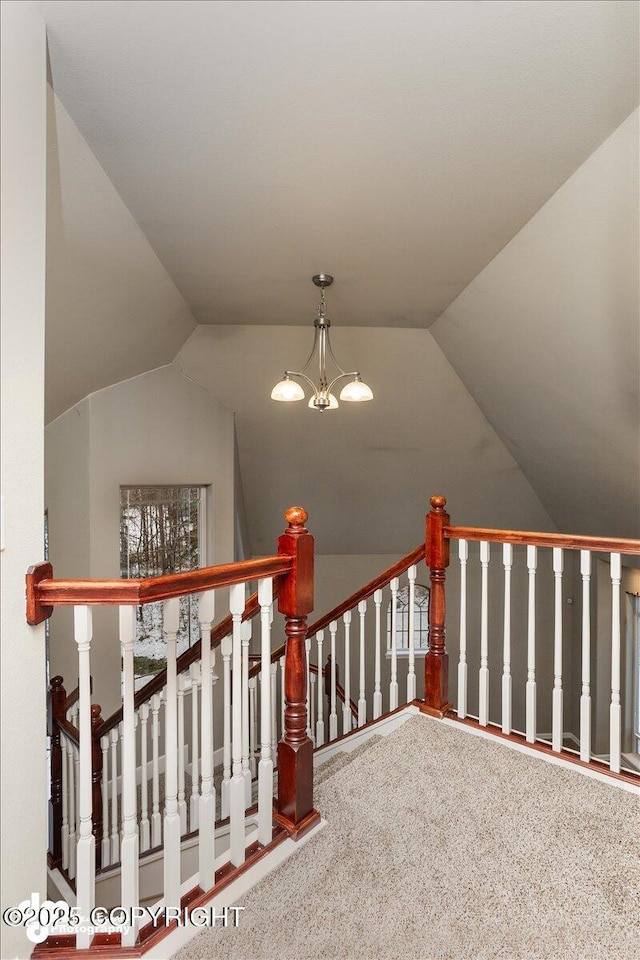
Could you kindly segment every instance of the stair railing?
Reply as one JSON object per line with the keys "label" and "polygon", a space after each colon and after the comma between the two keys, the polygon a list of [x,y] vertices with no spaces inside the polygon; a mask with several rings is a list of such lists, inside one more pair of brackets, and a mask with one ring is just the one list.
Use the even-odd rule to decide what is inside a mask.
{"label": "stair railing", "polygon": [[[78,914],[85,922],[75,936],[76,950],[90,947],[95,932],[87,923],[95,903],[96,845],[112,863],[120,861],[121,904],[134,920],[121,934],[122,947],[144,946],[144,940],[159,931],[138,930],[140,844],[146,828],[138,815],[136,792],[138,757],[142,758],[142,783],[146,783],[146,729],[151,719],[152,761],[151,843],[161,838],[164,863],[164,906],[179,910],[183,901],[199,906],[249,858],[286,834],[296,838],[320,820],[313,806],[312,742],[307,738],[305,637],[307,616],[313,606],[313,539],[305,527],[307,513],[297,506],[286,511],[287,529],[279,539],[276,556],[142,580],[86,581],[55,580],[49,563],[30,568],[27,577],[27,620],[32,624],[43,622],[59,604],[74,606],[74,633],[78,651],[78,700],[71,706],[72,720],[66,718],[68,707],[61,678],[54,685],[55,788],[52,792],[52,810],[60,824],[60,843],[54,839],[53,858],[67,863],[67,872],[75,878]],[[244,622],[246,584],[257,579],[261,630],[261,667],[266,676],[270,671],[272,607],[275,577],[278,581],[278,606],[286,621],[284,733],[278,747],[278,791],[274,809],[271,709],[262,709],[260,736],[262,746],[258,774],[258,803],[252,819],[256,829],[247,829],[251,796],[247,789],[250,700],[248,631]],[[199,731],[199,776],[193,775],[197,801],[199,865],[195,890],[181,896],[180,694],[185,692],[176,652],[180,597],[198,593],[201,636],[208,639],[193,656],[191,696],[201,695],[194,732]],[[216,801],[213,777],[213,659],[211,639],[215,590],[229,586],[230,629],[222,628],[222,656],[233,662],[224,696],[231,705],[229,808],[230,849],[224,866],[216,855]],[[104,724],[91,700],[90,669],[92,610],[94,605],[118,605],[123,676],[122,712]],[[138,703],[137,725],[133,654],[136,605],[164,601],[164,626],[167,642],[167,669],[159,689]],[[160,700],[163,704],[165,781],[164,816],[159,811],[157,777]],[[117,826],[108,839],[93,824],[94,807],[103,805],[106,835],[108,801]],[[98,776],[100,761],[105,765],[103,777]],[[111,778],[106,767],[111,758]]]}
{"label": "stair railing", "polygon": [[[309,681],[306,696],[309,736],[316,749],[415,699],[418,689],[417,658],[426,651],[415,648],[416,628],[414,606],[418,564],[425,556],[424,542],[308,627],[305,642]],[[367,655],[373,647],[374,689],[367,694]],[[404,592],[407,598],[405,623],[398,623],[398,597]],[[272,662],[276,668],[284,652],[283,645],[272,652]],[[358,625],[358,645],[352,644],[351,627],[355,620]],[[406,676],[403,683],[398,674],[406,662]],[[326,664],[323,657],[328,646]],[[325,646],[326,633],[330,642]]]}
{"label": "stair railing", "polygon": [[[432,660],[426,664],[427,712],[454,713],[457,718],[556,754],[561,753],[584,764],[606,764],[611,774],[620,775],[623,767],[621,593],[623,558],[640,556],[640,540],[452,526],[444,497],[433,496],[427,522],[427,561],[431,568],[432,591],[430,625]],[[580,671],[580,694],[577,708],[579,729],[569,734],[577,749],[566,746],[567,691],[563,684],[563,664],[567,643],[564,636],[564,574],[570,552],[580,552],[575,574],[581,578],[580,616],[581,648],[575,651]],[[457,541],[460,579],[459,600],[459,658],[454,712],[449,701],[447,654],[445,648],[445,579],[451,541]],[[602,661],[603,647],[607,650],[609,683],[608,747],[603,756],[596,756],[592,744],[596,734],[604,740],[593,709],[592,656],[597,653]],[[603,643],[595,643],[592,609],[596,596],[592,581],[598,556],[608,567],[609,590],[600,590],[598,602],[606,603],[609,623]],[[490,561],[496,544],[504,587],[498,601],[502,614],[501,638],[490,630],[489,609],[494,602],[490,588]],[[512,610],[512,581],[516,573],[526,580],[527,607],[526,622],[515,633]],[[471,544],[479,546],[480,598],[479,612],[466,601]],[[541,630],[539,622],[545,599],[553,615],[551,660],[542,661],[536,649]],[[469,645],[468,627],[471,614],[479,615],[479,666],[476,673],[469,669],[468,657],[478,651]],[[524,687],[524,730],[514,730],[514,694],[516,682]],[[540,695],[551,693],[549,743],[540,722]],[[513,662],[517,654],[526,661],[524,675],[514,677]],[[497,669],[501,680],[490,697],[490,673]],[[469,699],[472,694],[478,713],[470,713]],[[551,690],[545,689],[544,673],[550,677]],[[634,778],[639,773],[634,767],[627,770]],[[502,640],[497,650],[495,640]]]}

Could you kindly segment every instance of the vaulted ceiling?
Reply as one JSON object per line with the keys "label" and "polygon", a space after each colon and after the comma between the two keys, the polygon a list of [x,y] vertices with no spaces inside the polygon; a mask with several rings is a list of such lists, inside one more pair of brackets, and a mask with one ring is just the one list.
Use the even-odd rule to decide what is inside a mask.
{"label": "vaulted ceiling", "polygon": [[[585,532],[623,533],[639,520],[633,473],[639,457],[632,430],[638,414],[636,345],[637,289],[633,264],[635,216],[626,203],[604,205],[614,251],[623,245],[628,258],[610,281],[618,293],[593,320],[582,280],[562,269],[553,277],[536,248],[538,288],[522,269],[489,272],[526,225],[634,110],[638,102],[638,5],[634,2],[314,2],[100,2],[42,2],[36,4],[47,23],[52,85],[61,103],[55,133],[60,151],[75,134],[66,128],[66,113],[106,173],[99,217],[95,205],[96,186],[87,182],[75,208],[69,199],[78,185],[63,162],[50,194],[58,199],[52,244],[60,253],[59,264],[51,263],[47,329],[49,416],[54,416],[90,391],[172,359],[197,324],[286,327],[311,324],[316,297],[308,278],[321,269],[333,272],[332,315],[341,327],[398,328],[398,344],[407,340],[401,328],[431,328],[436,340],[557,525],[579,524]],[[608,390],[605,418],[625,417],[606,462],[588,489],[571,496],[580,480],[581,444],[575,437],[575,409],[588,437],[606,435],[603,413],[595,410],[591,389],[605,334],[613,355],[627,358],[620,395]],[[279,413],[265,413],[260,397],[240,399],[222,375],[216,384],[221,399],[238,411],[242,473],[260,475],[266,464],[255,462],[256,442],[266,417],[276,431]],[[383,379],[376,416],[386,437],[409,408],[404,371],[399,357]],[[572,416],[548,417],[546,380],[561,377],[578,337],[584,366],[568,363]],[[557,288],[561,287],[566,330],[547,353],[530,350],[537,332],[557,325]],[[599,494],[617,469],[625,472],[620,510],[598,511]],[[136,230],[151,247],[145,256],[134,254]],[[531,384],[520,374],[535,360],[538,373]],[[583,272],[592,269],[593,250],[581,258]],[[292,350],[270,377],[300,355]],[[228,365],[242,360],[219,348]],[[519,254],[521,265],[530,257],[526,241]],[[401,459],[395,466],[401,472],[416,467]],[[314,463],[314,445],[299,452]],[[584,456],[598,456],[595,441]],[[615,385],[616,368],[604,371]],[[529,307],[540,292],[539,310]]]}

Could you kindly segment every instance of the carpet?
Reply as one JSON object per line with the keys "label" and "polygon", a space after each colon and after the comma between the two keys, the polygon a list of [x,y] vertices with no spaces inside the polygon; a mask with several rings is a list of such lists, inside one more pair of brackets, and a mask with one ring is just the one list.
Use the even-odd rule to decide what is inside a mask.
{"label": "carpet", "polygon": [[182,960],[306,960],[544,960],[638,960],[640,956],[640,824],[638,796],[424,717],[414,717],[393,733],[335,765],[334,771],[317,785],[316,803],[329,825],[243,898],[240,926],[206,929],[176,955]]}

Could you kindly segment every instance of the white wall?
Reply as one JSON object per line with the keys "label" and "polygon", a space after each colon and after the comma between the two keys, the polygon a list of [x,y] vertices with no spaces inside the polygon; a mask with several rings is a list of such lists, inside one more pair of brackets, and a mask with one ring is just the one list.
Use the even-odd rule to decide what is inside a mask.
{"label": "white wall", "polygon": [[[1,716],[2,743],[0,780],[2,853],[1,903],[3,907],[16,905],[36,890],[45,895],[47,834],[45,648],[43,627],[28,627],[25,620],[24,579],[28,566],[43,559],[44,312],[46,141],[46,57],[44,24],[30,2],[2,3],[2,224],[1,228],[2,268],[1,298],[2,318],[2,493],[6,503],[5,536],[1,573],[2,633],[0,648]],[[2,927],[2,958],[28,957],[32,948],[21,929]]]}
{"label": "white wall", "polygon": [[[47,426],[46,499],[50,521],[50,554],[56,576],[111,578],[119,576],[119,485],[184,484],[211,485],[213,549],[208,563],[232,562],[234,549],[234,442],[232,414],[203,389],[189,380],[172,364],[96,393]],[[94,678],[94,702],[100,702],[105,716],[119,705],[120,658],[115,611],[95,610],[91,668]],[[63,673],[68,689],[74,688],[77,668],[70,635],[70,617],[59,609],[52,619],[51,658],[53,672]],[[80,509],[76,525],[72,522],[76,498]]]}

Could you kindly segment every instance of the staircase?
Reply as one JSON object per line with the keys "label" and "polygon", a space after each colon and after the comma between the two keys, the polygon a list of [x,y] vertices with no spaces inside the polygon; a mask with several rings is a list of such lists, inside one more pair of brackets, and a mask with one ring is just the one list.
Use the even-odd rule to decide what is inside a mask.
{"label": "staircase", "polygon": [[[313,605],[313,542],[301,507],[286,512],[288,526],[272,557],[138,581],[57,581],[49,563],[32,567],[27,576],[27,619],[38,624],[59,605],[73,605],[79,688],[67,696],[61,676],[52,679],[50,886],[83,917],[95,919],[95,907],[124,907],[128,920],[116,933],[105,924],[86,923],[74,933],[50,931],[33,955],[125,957],[152,955],[161,940],[177,932],[179,912],[218,902],[225,891],[255,882],[265,869],[320,824],[313,789],[348,762],[351,751],[365,751],[418,712],[471,727],[628,782],[638,782],[624,726],[620,608],[622,557],[640,555],[640,541],[452,527],[443,497],[432,497],[425,542],[321,618],[307,625]],[[123,673],[123,706],[106,720],[91,699],[91,610],[97,604],[118,605]],[[602,741],[601,710],[594,710],[590,677],[595,646],[590,585],[593,556],[608,556],[611,583],[610,686],[607,753],[598,758],[591,744]],[[168,667],[138,691],[134,690],[133,651],[135,605],[163,600]],[[570,653],[563,627],[563,568],[570,551],[579,551],[582,586],[581,684],[578,704],[565,703],[573,689],[563,688],[563,655]],[[179,657],[175,654],[179,596],[198,593],[201,640]],[[448,649],[457,651],[457,669],[450,689],[444,591],[452,542],[457,542],[459,564],[447,598],[458,617]],[[498,543],[502,560],[501,631],[496,635],[495,600],[490,598],[490,545]],[[527,596],[525,625],[516,624],[517,576],[513,548],[522,548]],[[540,598],[552,607],[552,661],[535,654],[547,620]],[[229,614],[214,625],[214,596],[229,587]],[[272,626],[274,603],[285,618],[285,644],[273,643]],[[477,604],[468,566],[476,543],[479,550],[479,594]],[[550,588],[538,573],[538,552],[551,551]],[[577,749],[567,748],[567,720],[579,715]],[[150,922],[144,907],[170,908],[159,922]],[[213,724],[215,702],[221,703],[222,724]]]}

